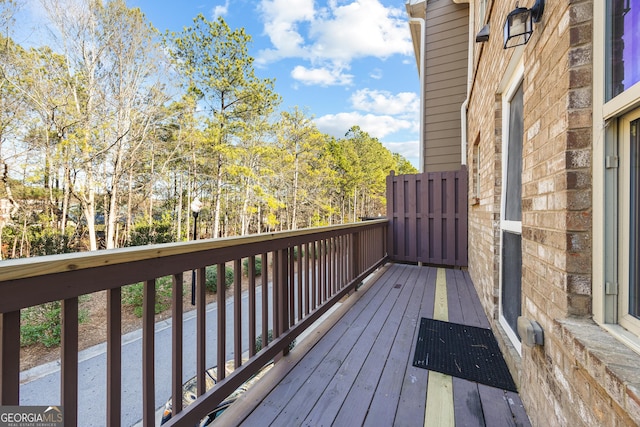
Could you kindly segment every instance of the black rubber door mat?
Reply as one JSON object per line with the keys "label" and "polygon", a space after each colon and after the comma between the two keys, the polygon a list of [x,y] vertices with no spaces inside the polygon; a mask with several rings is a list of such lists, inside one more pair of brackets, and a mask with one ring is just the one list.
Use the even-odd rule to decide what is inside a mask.
{"label": "black rubber door mat", "polygon": [[413,365],[418,367],[469,380],[504,390],[517,391],[512,378],[491,330],[487,329],[430,319],[422,318],[420,325]]}

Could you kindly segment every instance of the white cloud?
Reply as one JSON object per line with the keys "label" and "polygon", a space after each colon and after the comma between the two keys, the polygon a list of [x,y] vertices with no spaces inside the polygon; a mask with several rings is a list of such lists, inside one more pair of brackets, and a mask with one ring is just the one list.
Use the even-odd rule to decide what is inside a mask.
{"label": "white cloud", "polygon": [[224,5],[218,5],[214,7],[213,12],[213,18],[216,19],[220,16],[225,16],[228,12],[229,4],[229,0],[225,0],[225,1]]}
{"label": "white cloud", "polygon": [[361,114],[357,112],[331,114],[320,117],[314,120],[320,131],[339,138],[344,136],[351,127],[356,125],[373,137],[378,138],[383,138],[386,136],[402,130],[414,130],[414,123],[409,120],[399,119],[387,115]]}
{"label": "white cloud", "polygon": [[402,9],[385,7],[377,0],[356,0],[348,4],[339,6],[334,2],[329,2],[328,12],[311,23],[310,37],[313,41],[311,49],[315,57],[333,60],[350,62],[353,58],[369,56],[381,58],[386,58],[394,54],[409,55],[413,53],[405,13]]}
{"label": "white cloud", "polygon": [[373,70],[372,70],[369,75],[372,78],[376,80],[379,80],[383,78],[383,72],[381,69],[377,68]]}
{"label": "white cloud", "polygon": [[292,70],[291,75],[294,79],[306,85],[334,86],[335,85],[348,85],[352,83],[353,79],[353,75],[343,73],[341,69],[315,68],[308,68],[298,65]]}
{"label": "white cloud", "polygon": [[351,61],[356,58],[373,57],[384,59],[395,54],[412,55],[413,51],[404,10],[400,8],[386,7],[377,0],[355,0],[347,3],[329,0],[325,8],[315,9],[313,0],[262,0],[260,5],[265,33],[271,41],[273,48],[263,50],[257,54],[256,63],[260,65],[286,58],[301,58],[307,60],[316,68],[348,68]]}
{"label": "white cloud", "polygon": [[415,141],[397,142],[385,142],[382,144],[392,152],[400,154],[401,155],[412,163],[416,168],[419,167],[419,143],[416,139]]}
{"label": "white cloud", "polygon": [[395,95],[387,91],[383,91],[367,89],[363,89],[355,92],[351,97],[351,102],[354,108],[361,111],[369,112],[379,114],[410,116],[418,119],[420,101],[417,93],[409,92],[402,92]]}
{"label": "white cloud", "polygon": [[313,0],[262,0],[259,7],[261,12],[264,26],[264,31],[269,37],[274,48],[261,51],[256,60],[258,64],[275,61],[282,58],[293,57],[308,57],[308,52],[304,47],[305,41],[298,28],[299,23],[309,22],[314,19],[314,4]]}
{"label": "white cloud", "polygon": [[314,0],[262,0],[259,7],[265,16],[266,21],[281,21],[292,22],[312,20],[315,14],[314,5]]}

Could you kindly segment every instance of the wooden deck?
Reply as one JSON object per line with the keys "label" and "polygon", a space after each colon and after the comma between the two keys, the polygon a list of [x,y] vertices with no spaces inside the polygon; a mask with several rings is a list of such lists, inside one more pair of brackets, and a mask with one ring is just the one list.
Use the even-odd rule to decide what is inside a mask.
{"label": "wooden deck", "polygon": [[260,382],[233,405],[216,421],[214,425],[271,426],[422,426],[530,426],[518,394],[414,367],[412,363],[420,318],[425,317],[482,327],[490,327],[468,275],[464,271],[396,264],[388,264],[370,281],[351,297],[326,321],[275,366]]}

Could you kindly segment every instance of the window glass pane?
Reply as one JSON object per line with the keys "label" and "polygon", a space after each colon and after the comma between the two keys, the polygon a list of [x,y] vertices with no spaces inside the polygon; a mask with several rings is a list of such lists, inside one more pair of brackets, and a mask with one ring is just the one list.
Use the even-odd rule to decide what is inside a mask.
{"label": "window glass pane", "polygon": [[523,128],[523,89],[521,84],[515,93],[510,103],[509,130],[509,139],[508,141],[505,204],[505,219],[512,221],[521,221],[522,214],[521,203],[522,171]]}
{"label": "window glass pane", "polygon": [[640,220],[640,197],[639,193],[640,189],[640,138],[639,134],[640,120],[637,120],[631,123],[630,154],[631,158],[630,177],[630,205],[631,209],[630,216],[630,228],[629,249],[630,267],[629,294],[630,298],[629,303],[629,313],[640,319],[640,240],[638,236]]}
{"label": "window glass pane", "polygon": [[502,311],[503,316],[513,331],[519,336],[517,332],[517,319],[521,314],[521,292],[522,258],[521,235],[505,231],[503,231],[502,274]]}
{"label": "window glass pane", "polygon": [[640,80],[640,0],[612,0],[608,2],[607,13],[607,64],[607,80],[606,97],[607,101],[628,89]]}

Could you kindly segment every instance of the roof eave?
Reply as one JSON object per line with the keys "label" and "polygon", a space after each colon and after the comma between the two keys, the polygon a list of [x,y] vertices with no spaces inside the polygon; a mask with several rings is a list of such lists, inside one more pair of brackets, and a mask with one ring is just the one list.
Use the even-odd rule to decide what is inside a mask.
{"label": "roof eave", "polygon": [[[422,37],[420,24],[417,22],[411,22],[410,20],[409,25],[415,57],[418,68],[420,74],[421,52],[421,37]],[[421,1],[409,0],[405,5],[407,13],[410,19],[426,19],[426,0]]]}

